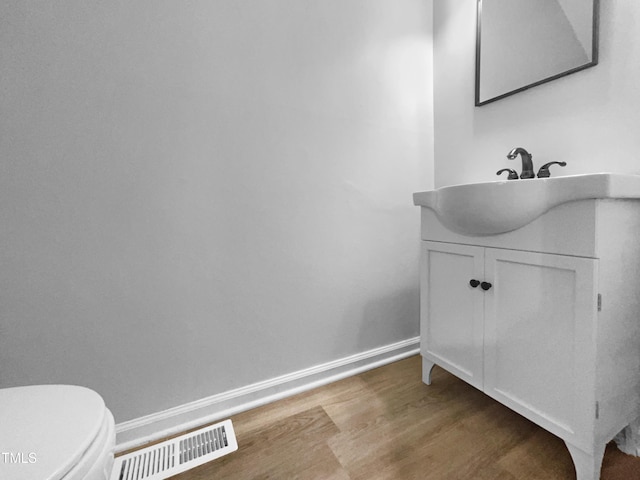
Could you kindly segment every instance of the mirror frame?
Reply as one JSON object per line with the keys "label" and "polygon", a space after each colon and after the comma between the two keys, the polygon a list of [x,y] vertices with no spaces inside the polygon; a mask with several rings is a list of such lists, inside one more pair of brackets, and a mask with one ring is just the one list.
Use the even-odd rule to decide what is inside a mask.
{"label": "mirror frame", "polygon": [[496,101],[534,87],[597,65],[598,61],[599,25],[599,0],[593,0],[593,18],[592,31],[593,35],[592,42],[592,60],[587,63],[560,73],[551,76],[486,100],[480,102],[480,77],[481,55],[482,12],[482,6],[483,0],[477,0],[477,21],[476,44],[475,90],[475,106],[482,106]]}

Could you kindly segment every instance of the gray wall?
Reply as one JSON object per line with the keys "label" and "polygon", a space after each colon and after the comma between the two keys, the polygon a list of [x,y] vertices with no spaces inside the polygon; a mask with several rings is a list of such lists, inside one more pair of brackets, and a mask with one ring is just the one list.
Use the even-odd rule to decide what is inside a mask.
{"label": "gray wall", "polygon": [[476,9],[474,1],[449,0],[445,2],[434,2],[434,70],[435,180],[437,186],[471,182],[496,180],[495,171],[507,167],[521,169],[520,161],[508,161],[505,156],[512,147],[521,146],[533,153],[535,168],[550,161],[565,160],[568,164],[566,168],[553,170],[553,176],[607,171],[621,173],[640,173],[640,161],[637,154],[640,149],[640,90],[637,85],[640,74],[640,43],[636,32],[640,16],[640,3],[630,0],[601,3],[599,65],[481,107],[474,107],[475,34]]}
{"label": "gray wall", "polygon": [[106,2],[86,1],[45,2],[20,0],[0,2],[0,387],[53,382],[86,385],[102,394],[119,422],[418,335],[418,212],[411,202],[411,193],[432,186],[431,3],[420,0],[267,0],[247,3],[228,0]]}

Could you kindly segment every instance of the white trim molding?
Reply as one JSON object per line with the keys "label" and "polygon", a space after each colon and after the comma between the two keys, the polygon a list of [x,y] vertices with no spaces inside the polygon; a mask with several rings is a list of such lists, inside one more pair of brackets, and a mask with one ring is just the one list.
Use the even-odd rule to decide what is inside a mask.
{"label": "white trim molding", "polygon": [[187,430],[231,416],[238,413],[318,387],[375,368],[400,360],[419,353],[419,336],[373,349],[336,360],[208,397],[145,416],[117,424],[116,429],[116,453],[140,446]]}

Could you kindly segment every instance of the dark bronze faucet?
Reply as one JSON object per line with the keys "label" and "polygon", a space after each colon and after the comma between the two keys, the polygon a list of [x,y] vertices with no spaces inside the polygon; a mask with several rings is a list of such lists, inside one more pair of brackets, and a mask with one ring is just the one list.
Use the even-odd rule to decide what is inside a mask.
{"label": "dark bronze faucet", "polygon": [[504,172],[506,171],[509,172],[508,175],[508,180],[516,180],[519,178],[517,173],[516,171],[512,169],[505,168],[500,170],[496,173],[496,175],[500,175]]}
{"label": "dark bronze faucet", "polygon": [[538,173],[538,178],[546,178],[550,177],[550,173],[549,168],[552,165],[558,165],[562,167],[566,166],[566,162],[562,161],[563,162],[553,161],[555,162],[550,162],[546,164],[541,167]]}
{"label": "dark bronze faucet", "polygon": [[507,154],[507,158],[511,160],[515,159],[519,154],[522,160],[522,171],[520,175],[520,179],[528,179],[535,178],[535,174],[533,169],[532,156],[531,154],[527,152],[524,148],[520,147],[516,147]]}

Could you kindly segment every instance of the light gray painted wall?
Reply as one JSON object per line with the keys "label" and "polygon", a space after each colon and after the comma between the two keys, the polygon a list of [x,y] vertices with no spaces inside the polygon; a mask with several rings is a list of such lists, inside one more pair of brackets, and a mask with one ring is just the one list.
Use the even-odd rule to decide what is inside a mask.
{"label": "light gray painted wall", "polygon": [[597,66],[481,107],[474,107],[475,27],[475,1],[451,0],[444,2],[434,2],[434,70],[435,178],[437,186],[471,182],[496,180],[495,171],[505,167],[521,169],[520,161],[513,162],[506,159],[507,151],[516,146],[521,146],[533,153],[536,168],[549,161],[564,160],[568,162],[567,168],[553,170],[552,175],[562,175],[608,171],[622,173],[640,173],[640,136],[637,129],[640,124],[640,90],[637,85],[640,74],[640,42],[634,33],[640,20],[640,3],[630,0],[601,2],[600,59]]}
{"label": "light gray painted wall", "polygon": [[82,384],[100,392],[119,422],[418,335],[418,211],[412,204],[412,192],[432,186],[433,142],[430,2],[419,0],[272,0],[240,2],[222,0],[107,2],[81,0],[46,2],[17,0],[0,2],[0,386],[52,383]]}

